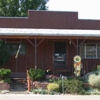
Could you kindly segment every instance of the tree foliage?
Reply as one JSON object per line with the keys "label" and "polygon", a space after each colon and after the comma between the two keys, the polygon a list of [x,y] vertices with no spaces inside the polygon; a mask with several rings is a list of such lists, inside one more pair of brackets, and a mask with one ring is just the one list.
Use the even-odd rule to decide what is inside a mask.
{"label": "tree foliage", "polygon": [[23,17],[28,15],[28,10],[46,10],[47,8],[46,3],[49,1],[47,0],[0,0],[0,16],[14,17],[18,16],[16,17]]}
{"label": "tree foliage", "polygon": [[7,49],[6,43],[1,40],[0,41],[0,66],[4,65],[5,64],[6,64],[9,59],[9,53]]}

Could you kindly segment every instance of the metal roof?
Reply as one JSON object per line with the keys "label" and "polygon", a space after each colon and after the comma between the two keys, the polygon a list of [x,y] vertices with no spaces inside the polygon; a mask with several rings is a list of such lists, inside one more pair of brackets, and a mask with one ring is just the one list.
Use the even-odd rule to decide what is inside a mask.
{"label": "metal roof", "polygon": [[84,36],[89,37],[100,37],[100,30],[85,30],[71,29],[32,29],[18,28],[0,28],[0,36],[82,36],[86,37]]}

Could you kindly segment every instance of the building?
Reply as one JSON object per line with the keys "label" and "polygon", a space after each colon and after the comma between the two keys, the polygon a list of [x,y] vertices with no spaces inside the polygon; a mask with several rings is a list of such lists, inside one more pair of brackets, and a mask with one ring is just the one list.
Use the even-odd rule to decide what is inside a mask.
{"label": "building", "polygon": [[[10,59],[8,63],[2,67],[6,68],[10,68],[14,74],[13,75],[13,76],[18,77],[23,77],[23,73],[25,73],[28,67],[29,68],[38,68],[45,69],[52,68],[54,74],[55,73],[66,73],[69,75],[73,75],[74,70],[73,63],[73,58],[75,55],[79,55],[82,57],[82,61],[83,69],[84,69],[86,73],[96,69],[97,65],[99,65],[100,63],[100,20],[92,20],[78,19],[78,13],[76,12],[65,12],[45,11],[31,11],[30,9],[29,13],[28,11],[29,15],[28,17],[0,17],[0,38],[4,40],[9,45],[8,48],[10,52]],[[17,51],[20,44],[21,44],[21,49],[17,59],[15,57]]]}

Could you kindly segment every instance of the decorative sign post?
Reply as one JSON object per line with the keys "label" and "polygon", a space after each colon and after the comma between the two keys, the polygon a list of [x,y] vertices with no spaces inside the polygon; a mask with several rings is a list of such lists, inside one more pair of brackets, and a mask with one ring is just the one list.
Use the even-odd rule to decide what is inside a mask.
{"label": "decorative sign post", "polygon": [[75,68],[74,72],[75,76],[78,76],[76,77],[80,76],[81,72],[81,57],[78,55],[76,55],[73,60],[74,60],[74,70]]}

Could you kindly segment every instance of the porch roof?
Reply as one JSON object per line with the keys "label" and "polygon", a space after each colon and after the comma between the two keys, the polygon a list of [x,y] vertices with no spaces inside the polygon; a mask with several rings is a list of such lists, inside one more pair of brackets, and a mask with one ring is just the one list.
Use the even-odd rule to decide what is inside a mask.
{"label": "porch roof", "polygon": [[27,28],[29,29],[23,28],[0,28],[0,36],[70,36],[68,37],[73,36],[78,37],[76,36],[83,37],[100,37],[100,30],[90,30],[76,29],[33,29]]}

